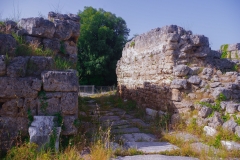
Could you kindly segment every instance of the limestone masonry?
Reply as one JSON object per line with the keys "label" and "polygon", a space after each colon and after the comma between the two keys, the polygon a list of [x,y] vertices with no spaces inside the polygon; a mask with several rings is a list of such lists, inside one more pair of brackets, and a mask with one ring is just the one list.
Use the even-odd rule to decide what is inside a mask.
{"label": "limestone masonry", "polygon": [[[77,118],[78,110],[78,78],[75,70],[57,70],[54,66],[54,62],[53,57],[37,56],[15,56],[15,52],[18,44],[11,34],[0,34],[0,148],[5,149],[10,148],[18,136],[27,136],[30,123],[33,116],[51,116],[59,114],[63,117],[63,128],[61,134],[66,135],[72,135],[76,133],[76,127],[74,126],[74,122]],[[20,20],[17,25],[14,21],[5,21],[5,28],[0,28],[5,33],[14,33],[22,37],[29,44],[33,43],[37,44],[45,49],[49,49],[53,50],[55,55],[60,54],[62,45],[65,50],[65,58],[68,59],[74,63],[77,61],[77,50],[76,43],[79,36],[80,24],[79,22],[80,18],[76,15],[71,14],[67,15],[50,12],[48,16],[49,20],[44,19],[39,17],[35,18],[25,18]]]}
{"label": "limestone masonry", "polygon": [[[136,37],[126,44],[122,53],[122,58],[118,61],[116,70],[118,83],[118,92],[120,96],[127,99],[129,98],[137,101],[138,105],[146,109],[147,113],[152,115],[157,114],[161,115],[169,112],[173,114],[172,119],[173,123],[174,117],[178,117],[179,113],[186,113],[191,110],[198,109],[201,111],[204,107],[200,107],[196,102],[206,102],[212,104],[222,94],[226,97],[226,101],[221,103],[222,110],[230,114],[240,112],[240,77],[239,70],[240,44],[227,45],[225,48],[228,58],[221,58],[223,51],[214,51],[210,48],[208,38],[202,35],[193,35],[191,31],[187,31],[180,27],[175,25],[172,25],[152,30]],[[211,127],[212,120],[204,121]],[[209,115],[204,112],[205,115],[200,116],[199,120]],[[224,122],[218,122],[221,124]]]}

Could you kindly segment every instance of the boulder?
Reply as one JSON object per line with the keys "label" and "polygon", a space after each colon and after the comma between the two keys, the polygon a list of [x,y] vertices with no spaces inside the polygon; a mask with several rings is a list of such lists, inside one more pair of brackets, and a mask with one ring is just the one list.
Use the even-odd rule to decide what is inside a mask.
{"label": "boulder", "polygon": [[202,79],[198,76],[191,76],[187,81],[192,84],[196,84],[196,85],[200,84],[201,80]]}
{"label": "boulder", "polygon": [[0,55],[0,76],[2,76],[6,74],[6,63],[5,58],[7,58],[3,55]]}
{"label": "boulder", "polygon": [[209,43],[208,38],[203,35],[191,35],[190,37],[192,42],[194,46],[209,46]]}
{"label": "boulder", "polygon": [[237,110],[240,105],[240,104],[235,103],[231,102],[229,103],[227,103],[226,106],[226,112],[230,114],[235,114],[233,113],[237,112]]}
{"label": "boulder", "polygon": [[222,83],[220,82],[212,82],[214,83],[210,83],[210,87],[213,88],[219,87],[218,86]]}
{"label": "boulder", "polygon": [[47,72],[43,72],[41,75],[43,82],[43,89],[46,91],[61,91],[65,92],[78,91],[78,86],[79,88],[78,82],[78,78],[75,72],[73,71],[45,71]]}
{"label": "boulder", "polygon": [[213,69],[211,68],[204,68],[202,72],[203,75],[210,75],[210,77],[213,73]]}
{"label": "boulder", "polygon": [[227,130],[231,132],[235,132],[235,128],[237,125],[238,124],[234,121],[235,120],[231,118],[231,119],[227,121],[225,123],[224,122],[222,127]]}
{"label": "boulder", "polygon": [[216,129],[220,126],[222,126],[223,122],[222,115],[218,112],[214,112],[214,114],[212,118],[211,117],[209,124],[208,122],[208,126],[212,127]]}
{"label": "boulder", "polygon": [[0,77],[0,90],[1,90],[0,94],[0,98],[36,98],[38,94],[38,92],[41,88],[41,84],[40,86],[39,83],[42,81],[38,81],[38,84],[34,83],[32,82],[37,79],[32,78],[16,78],[4,77]]}
{"label": "boulder", "polygon": [[173,68],[173,74],[176,76],[180,76],[178,77],[185,76],[189,73],[190,69],[187,65],[178,65]]}
{"label": "boulder", "polygon": [[15,55],[15,51],[17,47],[17,43],[15,39],[14,39],[12,35],[6,34],[0,34],[0,55],[4,55],[13,56]]}
{"label": "boulder", "polygon": [[52,38],[55,32],[55,28],[53,22],[52,22],[41,17],[37,17],[35,18],[25,18],[21,19],[18,23],[18,27],[21,29],[23,29],[26,33],[28,35],[39,37],[41,37]]}
{"label": "boulder", "polygon": [[174,79],[172,82],[170,87],[174,89],[184,89],[182,88],[187,89],[187,80],[183,79]]}
{"label": "boulder", "polygon": [[221,142],[222,146],[226,147],[227,150],[240,150],[240,143],[239,143],[232,141],[226,141],[222,140]]}
{"label": "boulder", "polygon": [[217,89],[216,87],[212,93],[212,95],[216,100],[222,92],[223,95],[226,95],[224,96],[228,99],[226,100],[230,99],[232,93],[230,92],[232,91],[223,87],[217,87]]}
{"label": "boulder", "polygon": [[227,50],[227,51],[231,52],[229,51],[233,51],[240,50],[240,43],[235,43],[237,44],[229,44]]}
{"label": "boulder", "polygon": [[20,56],[16,57],[15,57],[12,59],[7,67],[7,76],[12,77],[25,77],[28,63],[29,57],[25,57]]}
{"label": "boulder", "polygon": [[198,114],[200,117],[205,118],[209,115],[211,114],[212,110],[211,108],[204,106],[200,109],[200,110]]}

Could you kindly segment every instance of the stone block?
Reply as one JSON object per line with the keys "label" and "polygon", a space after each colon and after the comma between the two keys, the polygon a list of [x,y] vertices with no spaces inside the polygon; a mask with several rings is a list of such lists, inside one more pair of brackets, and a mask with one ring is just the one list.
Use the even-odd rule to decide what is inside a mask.
{"label": "stone block", "polygon": [[14,57],[13,60],[11,60],[9,65],[7,67],[7,76],[12,77],[25,77],[28,63],[29,57],[24,57],[20,56],[18,57]]}
{"label": "stone block", "polygon": [[240,43],[235,43],[237,44],[229,44],[227,50],[228,51],[233,51],[240,50]]}
{"label": "stone block", "polygon": [[17,43],[15,39],[14,39],[12,35],[6,34],[0,34],[0,55],[4,55],[8,54],[8,56],[13,56],[15,55],[15,51],[17,47]]}
{"label": "stone block", "polygon": [[222,127],[227,130],[231,132],[235,132],[235,127],[237,127],[237,123],[233,120],[235,119],[231,119],[229,120],[222,124],[224,125]]}
{"label": "stone block", "polygon": [[2,107],[0,109],[0,116],[9,116],[13,117],[20,116],[25,116],[26,114],[26,110],[23,109],[23,101],[24,103],[23,99],[13,99],[11,100],[6,102],[2,104]]}
{"label": "stone block", "polygon": [[63,124],[64,128],[62,132],[63,135],[73,135],[77,133],[77,129],[74,124],[75,120],[77,119],[76,116],[64,116],[63,119]]}
{"label": "stone block", "polygon": [[55,28],[53,22],[50,21],[40,17],[35,17],[37,18],[25,18],[21,19],[18,23],[18,27],[22,29],[29,35],[37,37],[41,37],[52,38],[55,32]]}
{"label": "stone block", "polygon": [[208,126],[204,126],[203,130],[207,133],[205,134],[209,136],[213,136],[217,133],[216,129],[213,128]]}
{"label": "stone block", "polygon": [[195,84],[196,85],[200,84],[201,80],[202,79],[198,76],[191,76],[187,81],[189,82],[187,83]]}
{"label": "stone block", "polygon": [[211,114],[212,110],[211,108],[204,106],[200,109],[200,110],[198,114],[200,117],[205,118],[209,115]]}
{"label": "stone block", "polygon": [[175,66],[173,69],[173,72],[175,76],[179,76],[180,77],[181,76],[185,76],[189,73],[190,69],[187,65],[177,65],[179,66]]}
{"label": "stone block", "polygon": [[28,64],[28,68],[27,71],[28,75],[39,76],[41,76],[41,73],[44,71],[50,70],[54,69],[54,62],[52,57],[35,56],[32,56],[29,60]]}
{"label": "stone block", "polygon": [[46,71],[41,74],[43,81],[43,89],[46,91],[61,91],[65,92],[78,91],[78,86],[79,88],[78,82],[78,78],[75,72],[73,71]]}
{"label": "stone block", "polygon": [[57,39],[49,39],[45,38],[44,40],[43,38],[43,46],[45,50],[48,49],[52,50],[55,54],[59,52],[61,48],[61,45],[59,40]]}
{"label": "stone block", "polygon": [[78,92],[69,92],[65,93],[62,93],[62,97],[60,101],[61,110],[64,115],[70,115],[77,114],[78,110]]}
{"label": "stone block", "polygon": [[40,86],[38,86],[39,88],[33,83],[34,79],[35,78],[16,78],[4,77],[0,77],[0,90],[1,90],[0,94],[0,98],[14,98],[12,99],[19,98],[36,98],[38,94],[38,90],[40,90]]}
{"label": "stone block", "polygon": [[172,89],[172,91],[171,100],[179,102],[182,100],[181,92],[177,89]]}
{"label": "stone block", "polygon": [[183,79],[174,79],[172,82],[170,87],[174,89],[184,89],[182,88],[187,89],[187,80]]}

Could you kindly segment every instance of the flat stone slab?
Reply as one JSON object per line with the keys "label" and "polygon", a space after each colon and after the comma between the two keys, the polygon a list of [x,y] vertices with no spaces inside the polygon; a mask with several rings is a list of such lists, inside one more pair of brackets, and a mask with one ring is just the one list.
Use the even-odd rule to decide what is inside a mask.
{"label": "flat stone slab", "polygon": [[199,160],[196,158],[189,157],[175,156],[171,156],[159,155],[155,154],[153,155],[140,155],[132,156],[118,157],[115,159],[111,159],[114,160]]}
{"label": "flat stone slab", "polygon": [[132,133],[137,133],[141,131],[137,128],[122,128],[120,129],[114,129],[110,132],[114,134],[119,134]]}
{"label": "flat stone slab", "polygon": [[136,149],[145,153],[156,153],[160,152],[173,150],[175,149],[179,149],[178,147],[167,142],[126,142],[125,144],[124,142],[124,146],[128,149],[129,148],[136,148]]}
{"label": "flat stone slab", "polygon": [[172,134],[176,136],[176,138],[178,138],[186,142],[187,141],[195,142],[199,141],[199,138],[194,135],[188,133],[180,132],[178,133],[174,133]]}
{"label": "flat stone slab", "polygon": [[237,143],[233,141],[223,141],[222,139],[221,144],[225,147],[226,147],[227,150],[240,150],[240,143]]}
{"label": "flat stone slab", "polygon": [[116,121],[120,120],[120,117],[118,116],[100,116],[99,120],[102,121]]}
{"label": "flat stone slab", "polygon": [[131,134],[124,134],[120,136],[120,139],[124,141],[125,142],[153,142],[157,140],[155,136],[151,134],[141,133],[133,133]]}

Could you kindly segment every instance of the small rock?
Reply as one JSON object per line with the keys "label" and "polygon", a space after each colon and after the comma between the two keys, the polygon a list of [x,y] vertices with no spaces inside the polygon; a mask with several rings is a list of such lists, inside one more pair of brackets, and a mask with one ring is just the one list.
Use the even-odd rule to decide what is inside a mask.
{"label": "small rock", "polygon": [[206,132],[206,135],[213,136],[217,133],[216,129],[213,128],[208,126],[204,126],[203,130]]}
{"label": "small rock", "polygon": [[183,79],[174,79],[172,82],[170,87],[176,89],[182,89],[182,88],[186,89],[187,87],[187,80]]}
{"label": "small rock", "polygon": [[207,75],[211,76],[213,73],[213,69],[211,68],[204,68],[202,72],[203,75]]}
{"label": "small rock", "polygon": [[235,131],[235,126],[236,128],[237,124],[234,120],[233,118],[229,120],[222,124],[224,125],[222,127],[227,130],[233,132]]}
{"label": "small rock", "polygon": [[210,83],[210,87],[213,88],[219,87],[218,86],[222,83],[218,82],[213,82],[215,83]]}
{"label": "small rock", "polygon": [[216,112],[214,112],[214,114],[209,123],[208,122],[208,126],[212,127],[216,129],[217,129],[217,127],[221,126],[223,124],[223,120],[220,113]]}
{"label": "small rock", "polygon": [[190,68],[186,65],[178,65],[174,67],[173,70],[174,75],[181,77],[182,76],[186,76],[190,70]]}
{"label": "small rock", "polygon": [[180,122],[181,118],[179,113],[176,113],[172,115],[171,118],[171,124],[174,125],[178,124]]}
{"label": "small rock", "polygon": [[188,80],[189,83],[193,84],[197,84],[198,85],[201,81],[200,77],[198,76],[191,76]]}
{"label": "small rock", "polygon": [[239,104],[233,103],[227,103],[226,108],[226,112],[230,114],[234,114],[237,110],[237,109],[239,106]]}
{"label": "small rock", "polygon": [[152,116],[152,117],[156,117],[156,116],[158,112],[158,111],[148,108],[146,108],[146,114]]}
{"label": "small rock", "polygon": [[204,106],[203,106],[199,112],[198,115],[203,118],[205,118],[209,115],[211,114],[212,110],[211,108]]}
{"label": "small rock", "polygon": [[221,144],[226,147],[227,150],[231,150],[235,149],[236,150],[240,150],[240,144],[232,141],[223,141],[222,139]]}

